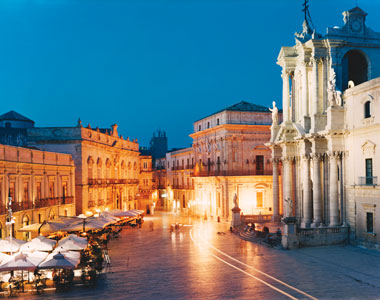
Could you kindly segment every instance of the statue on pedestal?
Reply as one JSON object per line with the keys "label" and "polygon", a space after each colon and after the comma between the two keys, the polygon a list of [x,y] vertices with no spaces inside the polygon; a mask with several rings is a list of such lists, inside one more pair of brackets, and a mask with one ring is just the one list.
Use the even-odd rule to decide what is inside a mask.
{"label": "statue on pedestal", "polygon": [[284,201],[284,217],[292,217],[293,213],[293,203],[291,199],[292,198],[285,198]]}
{"label": "statue on pedestal", "polygon": [[233,198],[233,200],[235,207],[238,207],[238,204],[237,195],[236,192]]}
{"label": "statue on pedestal", "polygon": [[234,206],[231,210],[232,210],[232,217],[233,215],[232,223],[232,227],[235,227],[240,225],[241,224],[241,220],[240,213],[241,209],[238,206],[238,200],[236,192],[233,198]]}
{"label": "statue on pedestal", "polygon": [[342,92],[338,90],[336,90],[336,75],[334,70],[332,68],[330,71],[330,76],[328,82],[328,90],[327,88],[328,94],[328,102],[330,107],[337,106],[341,106],[342,104]]}
{"label": "statue on pedestal", "polygon": [[278,107],[277,109],[275,101],[272,102],[273,106],[273,109],[269,108],[269,109],[272,113],[272,126],[274,126],[278,125]]}

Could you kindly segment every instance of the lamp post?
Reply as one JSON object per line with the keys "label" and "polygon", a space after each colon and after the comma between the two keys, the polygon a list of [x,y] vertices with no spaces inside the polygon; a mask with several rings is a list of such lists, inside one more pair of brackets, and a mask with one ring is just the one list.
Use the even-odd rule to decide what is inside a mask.
{"label": "lamp post", "polygon": [[14,218],[12,214],[12,206],[11,208],[12,203],[12,199],[10,191],[9,192],[7,206],[8,206],[7,209],[8,209],[7,214],[6,225],[9,226],[10,242],[10,250],[11,256],[13,255],[12,244],[12,226],[15,222]]}

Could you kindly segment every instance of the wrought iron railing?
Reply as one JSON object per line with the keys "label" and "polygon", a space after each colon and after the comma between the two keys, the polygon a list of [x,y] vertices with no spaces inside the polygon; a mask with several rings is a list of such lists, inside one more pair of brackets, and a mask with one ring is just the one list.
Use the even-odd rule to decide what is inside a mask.
{"label": "wrought iron railing", "polygon": [[378,184],[377,177],[378,176],[365,177],[365,176],[363,177],[359,177],[358,180],[358,184],[362,186],[369,185],[376,185]]}
{"label": "wrought iron railing", "polygon": [[[54,197],[39,199],[35,200],[35,202],[27,201],[17,202],[13,202],[11,207],[13,212],[17,212],[20,211],[47,207],[59,205],[70,204],[74,203],[74,197],[70,196],[67,196],[63,197]],[[7,212],[7,207],[4,205],[0,205],[0,214],[6,214]]]}
{"label": "wrought iron railing", "polygon": [[88,180],[88,184],[91,185],[99,185],[118,184],[138,184],[140,180],[136,179],[124,179],[106,178],[89,178]]}
{"label": "wrought iron railing", "polygon": [[244,170],[238,171],[240,170],[232,171],[212,170],[204,170],[196,172],[194,170],[194,173],[190,176],[197,177],[218,176],[256,176],[263,175],[268,176],[273,175],[273,171],[271,169],[269,170]]}

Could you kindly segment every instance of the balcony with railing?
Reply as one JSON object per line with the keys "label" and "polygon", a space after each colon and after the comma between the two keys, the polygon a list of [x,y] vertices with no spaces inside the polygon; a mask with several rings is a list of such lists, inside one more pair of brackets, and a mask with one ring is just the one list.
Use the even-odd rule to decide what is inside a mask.
{"label": "balcony with railing", "polygon": [[237,170],[229,171],[231,170],[226,171],[220,170],[204,170],[196,172],[195,172],[190,176],[197,177],[218,176],[269,176],[273,175],[273,173],[272,169],[268,169],[270,170]]}
{"label": "balcony with railing", "polygon": [[51,206],[67,204],[72,204],[74,200],[74,197],[70,197],[64,196],[66,197],[57,197],[40,199],[35,201],[35,208],[47,207]]}
{"label": "balcony with railing", "polygon": [[[13,212],[15,212],[39,208],[49,207],[58,205],[71,204],[74,202],[74,197],[70,196],[66,196],[64,197],[54,197],[35,200],[35,203],[31,202],[32,201],[13,202],[11,206]],[[7,212],[7,207],[4,205],[0,205],[0,214],[6,214]]]}
{"label": "balcony with railing", "polygon": [[101,185],[120,184],[138,184],[140,180],[136,179],[127,179],[105,178],[89,178],[88,181],[88,185]]}
{"label": "balcony with railing", "polygon": [[373,186],[378,185],[377,176],[365,177],[366,176],[361,176],[359,177],[358,178],[358,185],[363,186]]}

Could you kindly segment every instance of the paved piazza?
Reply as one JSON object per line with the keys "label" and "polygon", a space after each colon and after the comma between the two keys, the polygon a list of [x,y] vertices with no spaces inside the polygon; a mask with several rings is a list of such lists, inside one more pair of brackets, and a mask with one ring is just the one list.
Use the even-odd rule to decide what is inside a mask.
{"label": "paved piazza", "polygon": [[[129,229],[123,230],[121,237],[110,242],[110,254],[112,262],[112,273],[106,273],[95,288],[76,288],[70,292],[27,297],[31,299],[191,299],[380,299],[380,252],[349,246],[311,248],[288,251],[272,249],[265,246],[244,241],[228,232],[228,224],[179,217],[172,214],[164,214],[146,218],[142,228]],[[179,231],[170,232],[171,224],[176,221],[185,224]],[[154,222],[154,231],[151,230],[150,222]],[[225,232],[224,235],[217,232]]]}

